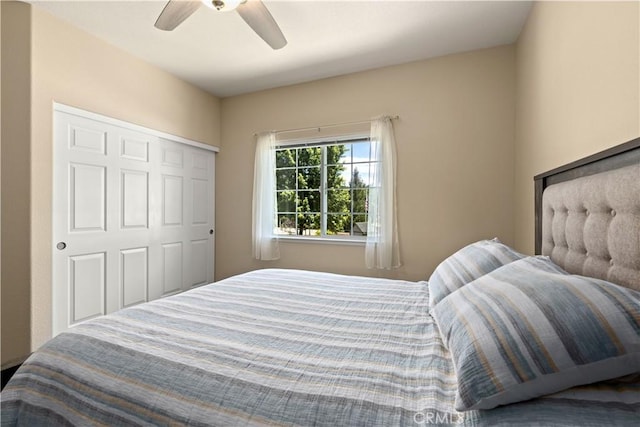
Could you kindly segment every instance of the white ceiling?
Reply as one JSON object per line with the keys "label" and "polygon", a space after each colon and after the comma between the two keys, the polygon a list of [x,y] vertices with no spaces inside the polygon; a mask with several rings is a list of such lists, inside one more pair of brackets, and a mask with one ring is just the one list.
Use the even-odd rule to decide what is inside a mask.
{"label": "white ceiling", "polygon": [[221,13],[202,7],[172,32],[159,31],[153,25],[167,1],[83,1],[30,1],[35,5],[84,30],[215,95],[223,97],[444,55],[512,43],[517,39],[531,6],[531,1],[446,1],[354,0],[348,1],[306,0],[263,0],[288,40],[288,45],[279,50],[273,50],[255,34],[236,12]]}

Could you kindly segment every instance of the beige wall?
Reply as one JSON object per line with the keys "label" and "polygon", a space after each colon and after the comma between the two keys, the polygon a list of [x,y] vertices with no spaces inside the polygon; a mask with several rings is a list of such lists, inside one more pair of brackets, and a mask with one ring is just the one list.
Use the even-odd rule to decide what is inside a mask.
{"label": "beige wall", "polygon": [[[20,266],[29,265],[31,277],[31,323],[14,320],[15,310],[3,314],[3,329],[5,318],[11,319],[8,327],[15,331],[14,336],[30,336],[31,349],[36,348],[51,336],[51,250],[52,102],[59,102],[212,145],[220,145],[220,103],[219,99],[65,23],[38,8],[22,5],[31,11],[31,103],[30,216],[31,230],[30,249],[31,261],[21,258],[16,260]],[[28,292],[23,289],[28,283],[11,283],[2,281],[2,294],[19,287],[21,298]],[[5,348],[1,358],[5,362]],[[29,200],[29,192],[23,195]]]}
{"label": "beige wall", "polygon": [[[515,97],[515,77],[514,47],[508,46],[439,58],[224,99],[222,103],[222,149],[218,156],[216,204],[216,279],[257,268],[268,267],[300,268],[366,275],[376,274],[413,280],[427,279],[434,267],[453,250],[476,239],[498,236],[509,244],[513,241],[513,153]],[[404,266],[396,271],[378,273],[364,268],[364,247],[327,244],[281,243],[281,260],[274,262],[260,262],[251,259],[251,215],[252,175],[255,144],[253,133],[260,130],[293,128],[364,119],[384,113],[401,115],[394,123],[398,153],[398,206],[401,249]]]}
{"label": "beige wall", "polygon": [[515,160],[516,176],[515,239],[516,248],[522,251],[532,253],[534,247],[533,176],[559,166],[640,136],[640,2],[536,2],[517,44],[517,107]]}
{"label": "beige wall", "polygon": [[3,1],[0,6],[2,16],[1,69],[2,74],[1,85],[2,122],[1,135],[2,140],[1,241],[2,266],[1,279],[1,345],[2,365],[18,362],[29,352],[30,280],[29,261],[29,250],[30,234],[29,213],[30,201],[28,196],[30,185],[29,163],[30,159],[30,28],[31,30],[29,8],[23,4]]}

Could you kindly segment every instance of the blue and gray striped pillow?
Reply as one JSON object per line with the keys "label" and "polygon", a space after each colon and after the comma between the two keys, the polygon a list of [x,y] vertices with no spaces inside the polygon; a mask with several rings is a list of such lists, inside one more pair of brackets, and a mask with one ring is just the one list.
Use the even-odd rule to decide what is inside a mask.
{"label": "blue and gray striped pillow", "polygon": [[431,308],[448,295],[465,285],[482,276],[504,265],[525,257],[496,239],[478,241],[459,250],[439,264],[432,274],[428,281],[429,285],[429,303]]}
{"label": "blue and gray striped pillow", "polygon": [[579,385],[592,383],[640,372],[640,293],[602,280],[567,274],[546,257],[529,257],[503,266],[465,286],[442,300],[432,311],[444,342],[451,352],[457,376],[458,386],[456,401],[456,410],[487,409],[552,393]]}

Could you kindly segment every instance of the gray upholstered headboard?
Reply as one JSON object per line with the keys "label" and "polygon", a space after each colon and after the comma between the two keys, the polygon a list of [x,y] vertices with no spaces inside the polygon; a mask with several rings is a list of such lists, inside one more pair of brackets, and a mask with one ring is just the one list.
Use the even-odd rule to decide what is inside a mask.
{"label": "gray upholstered headboard", "polygon": [[535,177],[536,189],[536,253],[550,256],[553,261],[570,273],[600,278],[640,291],[640,137],[603,152],[539,175]]}

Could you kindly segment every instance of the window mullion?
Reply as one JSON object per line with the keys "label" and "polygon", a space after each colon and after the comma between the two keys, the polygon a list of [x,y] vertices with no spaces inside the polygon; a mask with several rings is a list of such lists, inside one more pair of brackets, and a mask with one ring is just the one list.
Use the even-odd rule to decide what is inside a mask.
{"label": "window mullion", "polygon": [[321,218],[321,236],[326,238],[327,232],[327,180],[326,161],[327,159],[326,146],[321,146],[321,165],[320,169],[321,177],[321,186],[320,190],[321,194],[320,212]]}
{"label": "window mullion", "polygon": [[294,172],[295,170],[295,202],[294,211],[295,235],[298,235],[299,226],[298,225],[299,217],[298,219],[299,193],[299,178],[298,180],[299,172],[299,149],[295,149],[296,156],[295,167]]}
{"label": "window mullion", "polygon": [[350,235],[352,236],[354,232],[354,197],[355,195],[353,179],[355,172],[354,157],[353,148],[350,153],[350,159],[351,163],[350,166],[351,170],[351,174],[349,183],[350,201]]}

